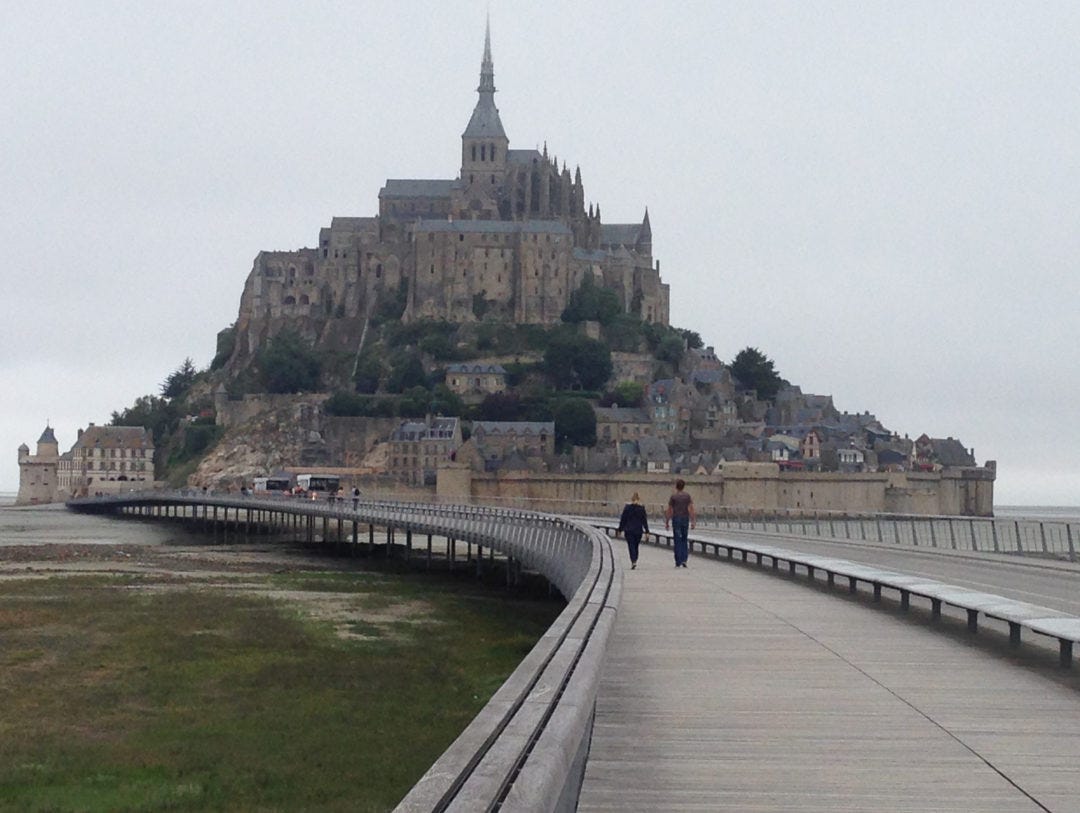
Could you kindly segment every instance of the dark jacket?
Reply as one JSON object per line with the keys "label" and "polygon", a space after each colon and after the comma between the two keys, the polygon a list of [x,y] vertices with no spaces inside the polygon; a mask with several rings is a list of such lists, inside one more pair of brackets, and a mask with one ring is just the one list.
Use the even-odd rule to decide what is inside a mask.
{"label": "dark jacket", "polygon": [[649,533],[647,515],[643,505],[635,503],[628,503],[624,508],[619,522],[618,531],[639,535],[642,533]]}

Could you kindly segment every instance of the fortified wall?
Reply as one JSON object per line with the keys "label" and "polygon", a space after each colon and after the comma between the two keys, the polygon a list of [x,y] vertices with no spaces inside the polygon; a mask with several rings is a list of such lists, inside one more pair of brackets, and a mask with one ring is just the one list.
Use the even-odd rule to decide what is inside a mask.
{"label": "fortified wall", "polygon": [[[781,472],[775,464],[733,464],[721,476],[683,476],[699,510],[712,513],[725,509],[808,516],[829,512],[845,514],[877,513],[964,516],[993,516],[993,466],[928,473],[895,472],[883,473],[809,473]],[[637,491],[657,522],[671,492],[675,476],[667,474],[506,474],[498,476],[473,472],[460,465],[440,469],[437,490],[440,501],[471,501],[518,505],[541,511],[577,514],[615,513]]]}

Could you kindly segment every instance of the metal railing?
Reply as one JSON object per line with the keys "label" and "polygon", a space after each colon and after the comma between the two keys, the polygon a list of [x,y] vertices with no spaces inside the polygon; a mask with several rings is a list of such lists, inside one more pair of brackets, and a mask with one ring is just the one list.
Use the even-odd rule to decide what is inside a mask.
{"label": "metal railing", "polygon": [[713,519],[704,526],[722,529],[836,540],[872,541],[880,543],[954,550],[1055,557],[1075,561],[1080,547],[1080,523],[1064,520],[1010,518],[937,517],[886,515],[875,515],[866,517],[818,518],[761,518]]}

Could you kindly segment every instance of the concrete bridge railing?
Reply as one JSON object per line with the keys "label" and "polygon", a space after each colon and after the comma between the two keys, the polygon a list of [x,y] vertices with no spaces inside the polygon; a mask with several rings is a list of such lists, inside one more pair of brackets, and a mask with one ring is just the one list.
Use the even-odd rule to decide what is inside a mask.
{"label": "concrete bridge railing", "polygon": [[567,811],[575,809],[589,746],[599,677],[621,595],[622,571],[614,562],[610,540],[599,530],[571,519],[518,510],[428,504],[361,501],[354,510],[351,499],[335,503],[285,498],[205,495],[194,492],[144,492],[68,502],[72,510],[96,514],[121,513],[202,522],[285,524],[284,518],[352,523],[354,540],[358,524],[411,533],[430,534],[489,547],[544,575],[567,598],[567,605],[553,624],[476,717],[398,805],[398,812],[473,810]]}

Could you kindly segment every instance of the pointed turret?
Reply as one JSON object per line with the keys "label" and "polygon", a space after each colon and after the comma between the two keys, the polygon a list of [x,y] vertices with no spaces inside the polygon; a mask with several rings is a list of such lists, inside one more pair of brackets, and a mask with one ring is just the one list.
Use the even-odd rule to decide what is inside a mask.
{"label": "pointed turret", "polygon": [[638,252],[646,255],[651,258],[652,245],[651,238],[651,228],[647,206],[644,217],[640,228],[638,232],[635,248]]}
{"label": "pointed turret", "polygon": [[462,138],[462,180],[471,185],[483,176],[485,185],[491,187],[488,177],[501,181],[505,171],[508,142],[494,99],[495,88],[490,36],[490,19],[486,26],[477,102]]}

